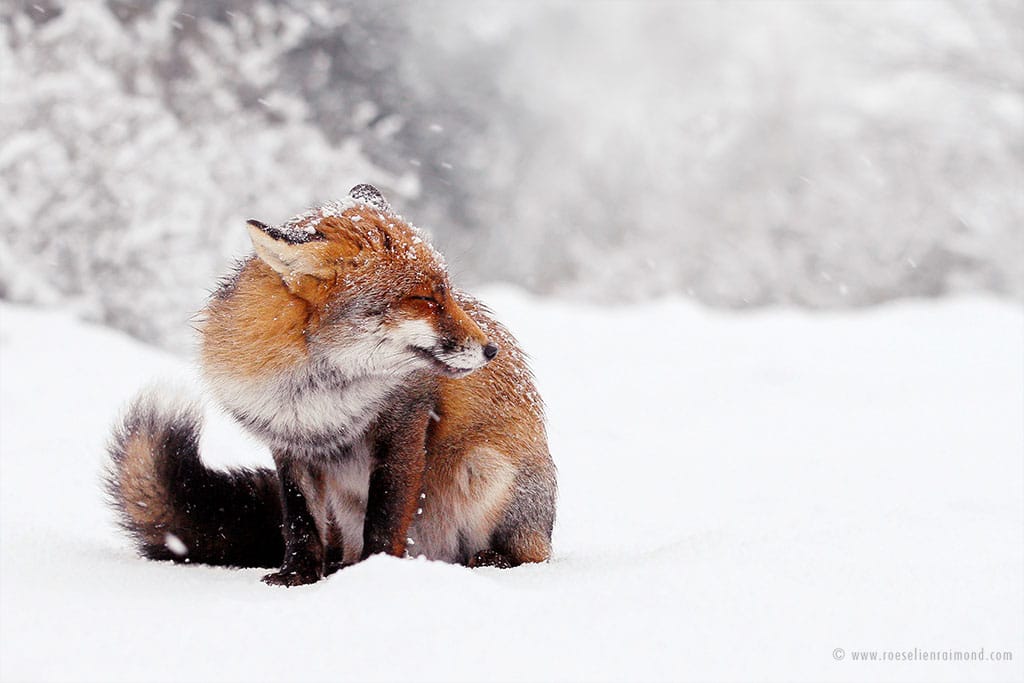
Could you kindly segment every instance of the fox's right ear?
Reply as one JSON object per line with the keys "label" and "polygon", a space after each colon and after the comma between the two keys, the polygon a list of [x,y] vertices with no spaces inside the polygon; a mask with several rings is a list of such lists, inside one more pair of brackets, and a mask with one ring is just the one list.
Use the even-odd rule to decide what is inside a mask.
{"label": "fox's right ear", "polygon": [[268,226],[257,220],[248,220],[247,224],[250,237],[257,255],[260,259],[274,270],[287,279],[302,275],[320,276],[323,269],[323,260],[316,247],[321,244],[322,236],[318,239],[312,236],[302,240],[290,237],[278,229]]}
{"label": "fox's right ear", "polygon": [[354,186],[349,192],[349,197],[369,205],[385,213],[394,213],[390,205],[379,190],[375,186],[365,183]]}

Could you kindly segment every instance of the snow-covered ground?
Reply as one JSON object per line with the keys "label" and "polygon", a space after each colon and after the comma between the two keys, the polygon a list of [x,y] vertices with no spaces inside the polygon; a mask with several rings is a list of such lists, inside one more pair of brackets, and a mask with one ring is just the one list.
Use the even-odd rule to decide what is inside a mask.
{"label": "snow-covered ground", "polygon": [[[16,680],[354,680],[422,681],[537,680],[651,681],[660,680],[1020,680],[1024,674],[1024,496],[1024,316],[1017,305],[985,299],[901,303],[861,312],[810,314],[785,310],[740,315],[710,312],[676,300],[617,310],[546,302],[502,288],[485,296],[530,351],[549,410],[551,446],[560,470],[561,495],[553,561],[543,566],[476,570],[422,561],[374,558],[308,588],[280,589],[260,584],[261,571],[179,566],[134,558],[102,503],[98,479],[108,429],[124,400],[152,379],[190,376],[187,364],[113,332],[74,321],[68,315],[0,307],[0,543],[0,679]],[[268,455],[213,410],[204,453],[217,463],[269,462]],[[1010,662],[854,662],[859,650],[914,651],[1013,651]]]}

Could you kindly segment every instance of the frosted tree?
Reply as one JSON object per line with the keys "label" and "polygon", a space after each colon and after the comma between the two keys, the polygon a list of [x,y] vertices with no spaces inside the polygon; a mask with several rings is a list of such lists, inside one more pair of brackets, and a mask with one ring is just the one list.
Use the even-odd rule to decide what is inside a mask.
{"label": "frosted tree", "polygon": [[[75,2],[39,24],[28,12],[9,12],[0,30],[0,89],[5,93],[0,111],[0,126],[11,133],[0,141],[0,229],[4,235],[2,260],[17,267],[3,274],[0,286],[5,296],[26,300],[62,298],[71,301],[88,317],[118,326],[144,338],[181,346],[188,337],[187,320],[231,255],[245,250],[243,220],[254,215],[277,221],[318,198],[336,196],[353,177],[416,193],[415,179],[388,174],[368,161],[357,140],[331,145],[320,131],[305,120],[302,102],[268,89],[274,80],[275,50],[287,50],[291,41],[280,38],[280,21],[267,5],[257,5],[252,18],[238,17],[230,29],[214,21],[194,20],[205,50],[175,51],[180,12],[176,3],[163,2],[127,23],[101,2]],[[177,80],[160,76],[171,64],[194,77]],[[261,107],[249,107],[241,92],[265,93]],[[187,117],[174,109],[190,102]]]}

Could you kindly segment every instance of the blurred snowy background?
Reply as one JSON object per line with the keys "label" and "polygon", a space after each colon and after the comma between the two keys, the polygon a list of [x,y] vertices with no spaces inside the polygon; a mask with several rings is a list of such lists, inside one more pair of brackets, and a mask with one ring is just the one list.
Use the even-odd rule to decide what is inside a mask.
{"label": "blurred snowy background", "polygon": [[185,323],[232,258],[246,251],[245,218],[276,222],[365,180],[381,187],[400,211],[432,233],[463,286],[503,280],[537,293],[576,299],[631,302],[668,293],[727,308],[790,304],[815,308],[857,307],[899,298],[983,291],[1018,300],[1024,295],[1024,48],[1024,5],[1016,1],[660,3],[426,3],[384,2],[41,0],[0,4],[0,297],[17,302],[60,305],[149,341],[180,349],[191,338]]}
{"label": "blurred snowy background", "polygon": [[[1024,2],[1004,0],[900,2],[400,2],[0,0],[0,681],[356,680],[887,681],[1024,680],[1024,306]],[[481,295],[529,350],[546,409],[560,492],[552,562],[505,572],[378,557],[302,589],[275,591],[258,582],[261,571],[175,566],[138,560],[114,525],[98,487],[111,422],[130,395],[155,377],[174,378],[197,390],[189,320],[233,259],[248,253],[247,217],[273,224],[362,182],[378,184],[399,211],[433,234],[458,283]],[[201,450],[212,465],[272,464],[269,452],[211,406]],[[856,649],[1011,652],[1006,661],[855,662]]]}

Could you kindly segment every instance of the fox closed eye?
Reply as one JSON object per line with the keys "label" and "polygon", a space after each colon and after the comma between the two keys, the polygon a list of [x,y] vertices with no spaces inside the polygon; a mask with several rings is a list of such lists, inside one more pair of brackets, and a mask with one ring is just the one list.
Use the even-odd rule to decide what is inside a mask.
{"label": "fox closed eye", "polygon": [[432,309],[437,307],[439,303],[434,297],[430,296],[410,296],[406,298],[411,301],[417,301],[425,303],[428,307]]}

